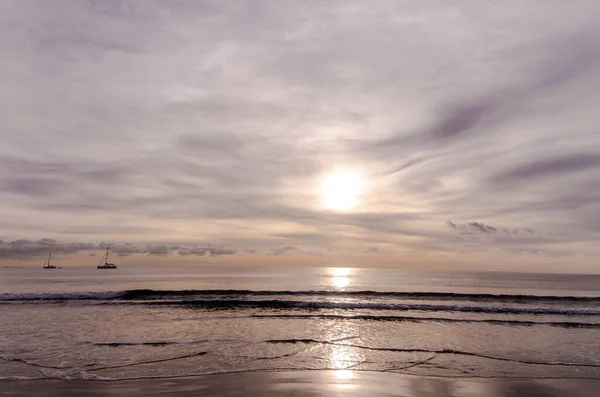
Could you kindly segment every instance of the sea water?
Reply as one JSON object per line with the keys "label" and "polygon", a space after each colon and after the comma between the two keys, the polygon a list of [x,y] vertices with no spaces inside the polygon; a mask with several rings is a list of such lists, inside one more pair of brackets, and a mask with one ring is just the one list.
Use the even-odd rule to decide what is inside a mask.
{"label": "sea water", "polygon": [[600,275],[436,272],[380,269],[257,267],[121,267],[113,271],[91,268],[67,268],[51,270],[20,267],[0,268],[0,379],[126,379],[179,377],[215,373],[333,369],[343,371],[382,371],[431,376],[468,377],[600,378]]}

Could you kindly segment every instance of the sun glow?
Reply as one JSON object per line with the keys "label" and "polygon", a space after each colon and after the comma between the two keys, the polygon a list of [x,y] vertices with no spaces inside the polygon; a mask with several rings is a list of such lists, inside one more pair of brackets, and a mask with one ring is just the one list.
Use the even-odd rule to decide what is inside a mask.
{"label": "sun glow", "polygon": [[340,170],[328,174],[323,180],[321,192],[324,206],[332,210],[341,211],[345,211],[353,209],[360,204],[360,198],[363,188],[363,182],[361,177],[358,173],[348,170]]}

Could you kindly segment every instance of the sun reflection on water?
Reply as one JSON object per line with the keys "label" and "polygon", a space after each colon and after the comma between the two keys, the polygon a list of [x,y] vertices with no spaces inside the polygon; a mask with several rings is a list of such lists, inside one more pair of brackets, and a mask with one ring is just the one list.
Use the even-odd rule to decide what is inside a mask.
{"label": "sun reflection on water", "polygon": [[333,288],[340,290],[345,289],[350,283],[351,273],[351,269],[347,268],[332,268],[331,271],[331,280],[330,282]]}
{"label": "sun reflection on water", "polygon": [[[336,386],[343,389],[348,389],[354,387],[352,380],[355,376],[354,372],[351,368],[361,364],[364,360],[364,354],[358,349],[352,346],[345,346],[346,343],[351,344],[351,340],[359,338],[359,334],[358,330],[353,322],[339,321],[332,321],[323,328],[327,330],[324,333],[325,339],[334,342],[327,347],[328,353],[328,368],[334,370],[333,375],[336,381]],[[333,289],[340,291],[344,290],[351,284],[353,272],[351,268],[330,268],[329,273],[330,279],[329,283]],[[335,300],[345,300],[348,298],[339,297],[334,297]]]}
{"label": "sun reflection on water", "polygon": [[328,369],[336,370],[334,374],[337,380],[343,381],[354,378],[352,369],[356,366],[361,364],[365,359],[364,352],[351,345],[360,342],[360,335],[355,323],[343,321],[332,321],[326,326],[325,339],[332,342],[327,348],[328,352]]}
{"label": "sun reflection on water", "polygon": [[[329,359],[331,369],[341,370],[345,370],[347,368],[356,364],[362,360],[363,356],[357,353],[354,348],[342,346],[332,346],[332,347]],[[347,370],[348,372],[352,371]]]}

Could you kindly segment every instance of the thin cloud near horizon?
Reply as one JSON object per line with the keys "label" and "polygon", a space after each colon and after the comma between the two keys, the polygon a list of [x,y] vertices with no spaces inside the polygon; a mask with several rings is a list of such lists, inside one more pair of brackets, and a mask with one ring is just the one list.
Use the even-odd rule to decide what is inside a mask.
{"label": "thin cloud near horizon", "polygon": [[[369,4],[357,1],[297,2],[80,1],[52,4],[39,0],[0,3],[0,141],[0,261],[27,261],[47,251],[49,240],[65,255],[77,255],[108,241],[121,248],[123,257],[216,255],[242,263],[254,256],[305,257],[328,264],[347,255],[350,263],[376,267],[396,256],[400,268],[406,262],[455,268],[543,270],[547,268],[597,272],[600,255],[600,161],[596,114],[600,99],[600,55],[594,50],[599,37],[600,3],[582,0],[572,3],[532,1],[520,5],[435,1],[419,4],[385,1]],[[328,173],[340,169],[359,170],[366,186],[358,207],[347,212],[323,208],[318,186]]]}

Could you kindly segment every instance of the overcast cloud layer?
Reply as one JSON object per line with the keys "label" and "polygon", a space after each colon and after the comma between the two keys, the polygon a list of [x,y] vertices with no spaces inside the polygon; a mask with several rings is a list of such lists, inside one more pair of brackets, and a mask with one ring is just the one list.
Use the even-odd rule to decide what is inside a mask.
{"label": "overcast cloud layer", "polygon": [[[329,256],[365,257],[361,265],[420,263],[424,266],[469,263],[469,268],[543,271],[545,262],[552,270],[598,272],[600,253],[600,140],[597,111],[600,107],[600,2],[596,1],[295,1],[62,1],[0,0],[0,261],[42,254],[50,243],[61,253],[92,252],[107,243],[118,244],[123,255],[222,255],[251,261],[252,255],[312,256],[327,264]],[[368,188],[357,210],[339,213],[322,208],[317,186],[328,171],[352,168],[364,174]]]}

